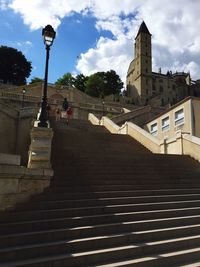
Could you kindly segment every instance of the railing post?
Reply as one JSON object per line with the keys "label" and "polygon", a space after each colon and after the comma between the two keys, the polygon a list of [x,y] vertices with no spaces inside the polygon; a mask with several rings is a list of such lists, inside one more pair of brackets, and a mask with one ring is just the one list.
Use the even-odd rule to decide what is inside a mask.
{"label": "railing post", "polygon": [[50,161],[51,157],[51,144],[53,136],[53,132],[51,128],[41,127],[33,127],[31,131],[31,142],[29,152],[28,168],[38,168],[51,169],[51,163]]}

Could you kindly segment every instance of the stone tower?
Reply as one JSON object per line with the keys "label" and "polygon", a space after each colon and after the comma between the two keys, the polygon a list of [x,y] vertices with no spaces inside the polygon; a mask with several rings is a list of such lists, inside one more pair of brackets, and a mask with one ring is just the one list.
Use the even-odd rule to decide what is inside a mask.
{"label": "stone tower", "polygon": [[135,39],[135,57],[130,64],[127,75],[127,87],[128,95],[132,97],[136,105],[137,104],[141,104],[143,105],[148,104],[149,99],[152,94],[152,64],[151,41],[151,35],[144,21],[140,26],[139,30]]}

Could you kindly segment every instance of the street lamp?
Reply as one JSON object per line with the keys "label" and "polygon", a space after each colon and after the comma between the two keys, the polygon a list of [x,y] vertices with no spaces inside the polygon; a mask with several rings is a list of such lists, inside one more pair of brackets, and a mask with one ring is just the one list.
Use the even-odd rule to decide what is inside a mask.
{"label": "street lamp", "polygon": [[105,114],[105,108],[104,110],[105,101],[103,99],[102,103],[103,107],[103,117]]}
{"label": "street lamp", "polygon": [[48,126],[47,121],[47,86],[48,74],[48,70],[49,56],[50,46],[52,45],[56,35],[56,33],[51,25],[47,25],[42,31],[42,35],[44,39],[44,43],[46,46],[46,56],[45,73],[43,90],[43,94],[41,106],[41,113],[40,113],[38,126],[41,127],[46,127]]}
{"label": "street lamp", "polygon": [[26,91],[24,88],[22,91],[22,108],[24,108],[24,99]]}

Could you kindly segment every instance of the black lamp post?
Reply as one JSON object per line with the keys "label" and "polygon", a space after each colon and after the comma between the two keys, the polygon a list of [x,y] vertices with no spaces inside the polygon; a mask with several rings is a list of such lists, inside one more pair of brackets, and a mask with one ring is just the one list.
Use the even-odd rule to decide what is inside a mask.
{"label": "black lamp post", "polygon": [[103,117],[105,115],[105,111],[104,104],[105,106],[105,101],[103,99],[102,103],[103,107]]}
{"label": "black lamp post", "polygon": [[22,91],[22,108],[24,108],[24,99],[26,91],[24,88]]}
{"label": "black lamp post", "polygon": [[49,56],[50,46],[52,45],[56,35],[56,33],[51,25],[47,25],[44,29],[43,27],[42,34],[44,39],[44,43],[46,46],[46,56],[45,73],[43,90],[43,94],[41,106],[41,113],[40,113],[38,126],[41,127],[46,127],[48,126],[47,121],[47,88],[48,74],[48,70]]}

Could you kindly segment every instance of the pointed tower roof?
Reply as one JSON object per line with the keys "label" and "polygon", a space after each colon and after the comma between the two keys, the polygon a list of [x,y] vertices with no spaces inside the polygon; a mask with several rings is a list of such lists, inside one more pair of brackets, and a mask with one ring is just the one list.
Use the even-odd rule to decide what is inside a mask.
{"label": "pointed tower roof", "polygon": [[138,32],[135,39],[137,38],[140,33],[145,33],[151,35],[144,21],[141,23],[141,24]]}

